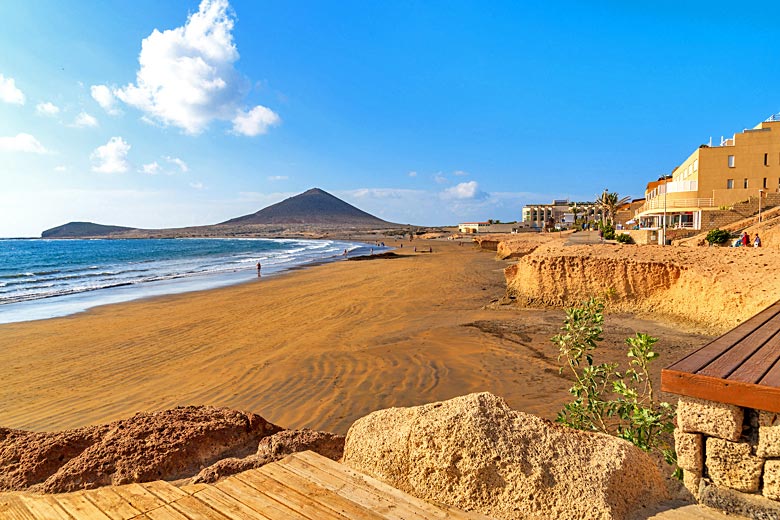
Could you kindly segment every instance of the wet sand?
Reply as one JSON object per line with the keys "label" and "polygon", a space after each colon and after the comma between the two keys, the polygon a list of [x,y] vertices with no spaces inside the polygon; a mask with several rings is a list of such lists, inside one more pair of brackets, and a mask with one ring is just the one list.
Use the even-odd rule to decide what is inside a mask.
{"label": "wet sand", "polygon": [[[504,294],[503,261],[496,261],[492,253],[478,251],[469,244],[433,241],[416,244],[423,248],[433,245],[434,253],[414,254],[408,244],[397,252],[405,257],[358,262],[342,261],[257,280],[238,286],[99,307],[70,317],[0,325],[0,426],[45,431],[109,422],[135,413],[193,404],[224,406],[252,411],[286,428],[306,427],[343,433],[355,419],[382,407],[416,405],[477,391],[489,391],[506,398],[511,407],[553,419],[567,397],[568,381],[558,375],[557,351],[549,340],[562,324],[563,312],[508,308],[484,309],[485,305]],[[623,338],[639,330],[662,337],[658,350],[663,355],[655,371],[708,339],[630,316],[607,316],[605,356],[621,359]]]}

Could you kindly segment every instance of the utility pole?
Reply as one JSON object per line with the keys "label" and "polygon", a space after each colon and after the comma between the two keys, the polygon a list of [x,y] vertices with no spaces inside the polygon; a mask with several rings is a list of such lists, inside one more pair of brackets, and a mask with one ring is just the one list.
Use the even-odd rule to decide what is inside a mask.
{"label": "utility pole", "polygon": [[664,203],[663,222],[662,245],[664,248],[666,244],[666,223],[667,217],[666,219],[667,207],[667,188],[666,183],[667,183],[666,179],[663,185],[664,193]]}
{"label": "utility pole", "polygon": [[759,223],[762,221],[761,216],[761,201],[763,193],[763,189],[759,189],[758,209],[758,221]]}

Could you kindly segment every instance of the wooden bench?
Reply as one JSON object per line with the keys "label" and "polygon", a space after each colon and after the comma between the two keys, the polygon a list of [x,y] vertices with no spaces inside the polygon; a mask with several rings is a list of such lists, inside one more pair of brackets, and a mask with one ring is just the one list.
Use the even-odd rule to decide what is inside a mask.
{"label": "wooden bench", "polygon": [[690,397],[772,412],[780,412],[780,302],[779,301],[748,320],[661,371],[661,387],[663,391]]}

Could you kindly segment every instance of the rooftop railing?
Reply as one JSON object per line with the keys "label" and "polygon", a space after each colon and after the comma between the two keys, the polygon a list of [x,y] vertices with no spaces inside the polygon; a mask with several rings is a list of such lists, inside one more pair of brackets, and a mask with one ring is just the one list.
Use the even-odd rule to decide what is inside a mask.
{"label": "rooftop railing", "polygon": [[676,199],[668,199],[664,201],[664,196],[660,196],[646,202],[639,211],[640,213],[646,211],[664,209],[665,206],[668,211],[675,208],[693,208],[712,207],[714,206],[714,202],[713,198],[698,198]]}

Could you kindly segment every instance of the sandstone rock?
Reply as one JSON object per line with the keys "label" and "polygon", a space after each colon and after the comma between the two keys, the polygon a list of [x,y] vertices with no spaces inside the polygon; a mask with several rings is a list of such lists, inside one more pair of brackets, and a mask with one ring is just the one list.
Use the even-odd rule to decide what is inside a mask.
{"label": "sandstone rock", "polygon": [[258,415],[223,408],[203,407],[181,407],[175,409],[152,413],[139,413],[132,417],[105,425],[56,433],[36,433],[5,430],[0,438],[0,488],[4,490],[27,489],[38,492],[65,492],[111,484],[115,485],[161,479],[177,479],[191,476],[220,458],[245,455],[255,452],[262,437],[278,432],[280,428],[266,421]]}
{"label": "sandstone rock", "polygon": [[688,397],[680,397],[677,410],[677,420],[678,426],[682,431],[694,433],[699,432],[712,437],[735,441],[739,440],[742,433],[744,414],[742,408],[738,406]]}
{"label": "sandstone rock", "polygon": [[223,459],[204,469],[193,479],[193,483],[210,483],[230,475],[251,469],[259,468],[266,464],[279,460],[292,453],[309,450],[337,461],[341,458],[343,452],[345,436],[329,433],[304,429],[302,430],[285,430],[270,436],[263,438],[260,442],[256,453],[244,458],[229,458]]}
{"label": "sandstone rock", "polygon": [[677,428],[674,431],[675,445],[675,449],[677,456],[677,465],[681,468],[693,474],[701,476],[703,467],[703,443],[701,434],[686,433]]}
{"label": "sandstone rock", "polygon": [[344,450],[345,436],[331,433],[306,429],[299,430],[285,430],[262,439],[258,446],[257,455],[273,457],[275,461],[290,454],[308,450],[312,451],[336,461],[340,460]]}
{"label": "sandstone rock", "polygon": [[780,500],[780,460],[767,460],[764,465],[763,482],[763,487],[762,494],[766,497],[775,500]]}
{"label": "sandstone rock", "polygon": [[747,443],[733,442],[711,437],[706,439],[706,466],[710,477],[715,484],[728,487],[743,492],[754,492],[758,491],[764,462],[761,458],[751,455],[751,446]]}
{"label": "sandstone rock", "polygon": [[771,412],[759,411],[759,438],[756,453],[758,456],[766,458],[771,457],[780,457],[780,414]]}
{"label": "sandstone rock", "polygon": [[666,494],[662,476],[650,457],[626,441],[605,435],[582,432],[551,423],[535,416],[511,410],[502,399],[488,393],[479,393],[413,408],[396,408],[375,412],[355,422],[348,433],[342,462],[418,497],[501,518],[555,519],[578,518],[623,519],[628,512],[664,498]]}

